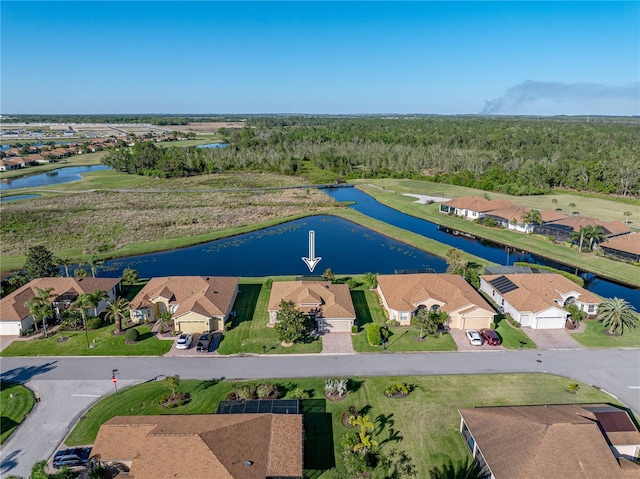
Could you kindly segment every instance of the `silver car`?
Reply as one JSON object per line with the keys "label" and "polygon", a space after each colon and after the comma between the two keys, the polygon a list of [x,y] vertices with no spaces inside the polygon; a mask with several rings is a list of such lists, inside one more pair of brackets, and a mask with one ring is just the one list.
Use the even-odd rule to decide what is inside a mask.
{"label": "silver car", "polygon": [[480,334],[477,330],[466,330],[466,335],[471,345],[478,346],[484,345],[484,341]]}
{"label": "silver car", "polygon": [[194,336],[190,333],[182,333],[179,337],[176,344],[176,349],[188,349],[191,344],[193,337]]}

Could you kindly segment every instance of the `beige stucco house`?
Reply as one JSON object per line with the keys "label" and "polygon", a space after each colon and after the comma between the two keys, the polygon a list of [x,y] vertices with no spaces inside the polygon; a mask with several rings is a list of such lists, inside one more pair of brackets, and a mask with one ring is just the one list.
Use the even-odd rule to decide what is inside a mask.
{"label": "beige stucco house", "polygon": [[88,313],[97,315],[107,306],[107,302],[113,301],[120,290],[121,278],[80,278],[60,277],[36,278],[0,300],[0,335],[19,335],[34,327],[33,319],[28,309],[24,304],[36,296],[36,288],[43,290],[51,288],[51,300],[56,316],[60,319],[61,313],[66,309],[82,294],[91,294],[98,290],[107,291],[107,299],[100,301],[97,307]]}
{"label": "beige stucco house", "polygon": [[233,479],[300,478],[303,473],[303,439],[302,414],[219,414],[140,416],[117,416],[104,423],[99,429],[91,454],[103,463],[124,466],[128,471],[127,477],[142,479],[206,478]]}
{"label": "beige stucco house", "polygon": [[453,214],[469,220],[477,220],[484,216],[486,212],[509,207],[513,204],[507,200],[489,200],[483,197],[475,196],[468,196],[454,199],[444,202],[439,205],[439,212],[446,214]]}
{"label": "beige stucco house", "polygon": [[293,301],[298,309],[316,321],[318,331],[326,333],[331,332],[350,332],[355,322],[356,316],[349,289],[346,284],[334,284],[327,282],[303,281],[273,282],[268,308],[269,314],[269,322],[274,325],[277,321],[277,313],[280,309],[281,301]]}
{"label": "beige stucco house", "polygon": [[396,320],[402,325],[410,325],[413,317],[419,308],[424,308],[445,311],[449,317],[449,327],[456,329],[472,329],[489,328],[496,313],[493,309],[472,286],[459,275],[447,274],[399,274],[395,275],[378,275],[378,281],[377,292],[390,320]]}
{"label": "beige stucco house", "polygon": [[510,314],[513,319],[522,325],[536,329],[564,329],[569,312],[563,307],[572,303],[592,317],[597,313],[597,307],[603,300],[561,275],[556,273],[521,273],[519,274],[493,275],[482,275],[480,289],[490,296],[505,314]]}
{"label": "beige stucco house", "polygon": [[640,466],[632,462],[640,453],[640,434],[626,411],[604,404],[507,406],[460,409],[460,431],[473,458],[489,479],[509,478],[530,479],[552,478],[589,479],[604,478],[611,479],[640,478]]}
{"label": "beige stucco house", "polygon": [[226,322],[230,317],[235,300],[238,293],[238,277],[171,276],[167,277],[152,278],[141,290],[130,303],[130,316],[132,321],[136,323],[155,321],[159,313],[166,312],[171,312],[175,330],[182,332],[200,333],[213,330],[224,331]]}

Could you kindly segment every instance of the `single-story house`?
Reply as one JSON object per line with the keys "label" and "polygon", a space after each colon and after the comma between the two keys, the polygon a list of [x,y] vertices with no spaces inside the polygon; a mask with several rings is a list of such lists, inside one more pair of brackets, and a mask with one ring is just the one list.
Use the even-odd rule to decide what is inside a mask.
{"label": "single-story house", "polygon": [[466,218],[464,219],[475,220],[481,218],[486,212],[512,206],[512,203],[507,200],[489,200],[483,197],[473,196],[467,196],[454,199],[444,202],[439,205],[439,212],[446,214],[452,214]]}
{"label": "single-story house", "polygon": [[509,478],[530,479],[554,478],[575,479],[619,479],[640,477],[640,465],[633,462],[640,451],[640,434],[626,411],[604,404],[549,405],[484,407],[460,409],[460,431],[474,460],[487,477],[493,479]]}
{"label": "single-story house", "polygon": [[318,331],[325,332],[350,332],[355,322],[356,316],[349,289],[346,284],[335,284],[319,281],[285,281],[285,282],[273,282],[268,307],[270,324],[276,324],[281,301],[293,301],[298,309],[316,321]]}
{"label": "single-story house", "polygon": [[523,326],[527,326],[533,329],[561,329],[565,327],[568,312],[563,307],[569,304],[575,304],[580,310],[585,312],[592,317],[597,313],[597,307],[603,300],[561,275],[556,273],[540,274],[536,273],[524,273],[522,274],[482,275],[480,279],[480,290],[486,293],[502,310],[506,314],[510,314],[512,318]]}
{"label": "single-story house", "polygon": [[238,277],[173,276],[152,278],[139,292],[130,303],[130,316],[132,321],[136,323],[154,321],[160,312],[171,312],[174,325],[176,331],[198,333],[215,330],[224,331],[226,322],[229,320],[238,291]]}
{"label": "single-story house", "polygon": [[91,314],[97,315],[106,307],[106,303],[115,299],[120,289],[121,278],[85,278],[51,277],[34,279],[11,293],[0,300],[0,335],[18,335],[34,327],[33,319],[24,303],[36,297],[36,288],[43,290],[52,288],[52,304],[59,319],[62,311],[66,309],[82,294],[90,294],[98,290],[107,291],[108,299],[101,301],[95,311],[90,311]]}
{"label": "single-story house", "polygon": [[541,225],[537,225],[534,229],[534,233],[550,236],[554,236],[557,241],[568,241],[571,233],[580,231],[580,227],[586,227],[601,226],[605,238],[609,238],[630,233],[632,231],[621,221],[602,221],[590,216],[576,215],[555,220],[547,221]]}
{"label": "single-story house", "polygon": [[218,479],[299,478],[303,476],[303,433],[302,414],[290,414],[256,413],[249,414],[160,415],[156,416],[117,416],[104,423],[99,429],[92,451],[93,457],[103,463],[117,465],[128,469],[127,477],[138,479],[167,479],[182,478],[197,479],[214,478]]}
{"label": "single-story house", "polygon": [[489,304],[462,276],[450,274],[438,274],[427,273],[419,274],[378,275],[378,281],[377,292],[390,320],[396,320],[402,325],[409,325],[419,308],[425,308],[445,311],[449,317],[449,327],[456,329],[472,329],[489,328],[494,318],[495,312]]}
{"label": "single-story house", "polygon": [[613,237],[604,242],[600,243],[599,246],[603,251],[605,256],[616,258],[625,261],[629,261],[640,262],[640,233],[631,232],[633,233]]}

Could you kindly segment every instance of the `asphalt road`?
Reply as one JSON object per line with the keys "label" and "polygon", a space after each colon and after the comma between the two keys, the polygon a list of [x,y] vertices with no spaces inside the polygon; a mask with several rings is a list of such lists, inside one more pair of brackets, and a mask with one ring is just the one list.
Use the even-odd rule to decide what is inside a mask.
{"label": "asphalt road", "polygon": [[640,349],[592,350],[575,350],[479,351],[443,353],[389,353],[346,355],[324,355],[229,357],[160,357],[56,358],[2,358],[0,366],[2,380],[11,380],[23,383],[39,392],[41,399],[34,412],[11,439],[1,448],[0,477],[12,474],[28,477],[31,465],[41,459],[49,458],[76,420],[95,401],[114,390],[111,378],[113,369],[118,369],[119,387],[176,374],[185,379],[203,379],[224,377],[230,379],[312,377],[394,376],[531,372],[545,372],[583,381],[610,393],[631,408],[637,415],[640,410]]}

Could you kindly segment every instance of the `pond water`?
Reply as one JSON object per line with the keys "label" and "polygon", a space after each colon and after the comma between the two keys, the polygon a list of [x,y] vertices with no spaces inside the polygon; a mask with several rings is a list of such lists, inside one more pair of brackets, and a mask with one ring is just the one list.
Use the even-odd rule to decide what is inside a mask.
{"label": "pond water", "polygon": [[20,195],[4,196],[0,197],[0,202],[10,202],[23,200],[35,198],[39,197],[41,195],[35,194],[23,194],[25,195]]}
{"label": "pond water", "polygon": [[[23,188],[42,187],[71,182],[81,179],[81,174],[89,172],[110,169],[111,167],[104,165],[95,165],[93,166],[64,167],[41,173],[8,179],[0,180],[0,191]],[[25,169],[25,174],[28,174],[28,169]]]}
{"label": "pond water", "polygon": [[121,274],[124,268],[131,267],[137,270],[141,277],[180,275],[220,275],[243,276],[292,275],[311,275],[310,271],[301,258],[309,255],[309,230],[315,231],[315,256],[323,258],[315,268],[313,274],[320,275],[329,267],[336,274],[364,273],[369,272],[391,274],[397,269],[408,270],[428,270],[443,273],[446,269],[446,262],[439,258],[340,218],[323,215],[305,218],[251,233],[176,250],[107,261],[102,276],[114,277]]}
{"label": "pond water", "polygon": [[209,143],[211,144],[206,144],[198,145],[197,148],[225,148],[229,145],[225,143]]}

